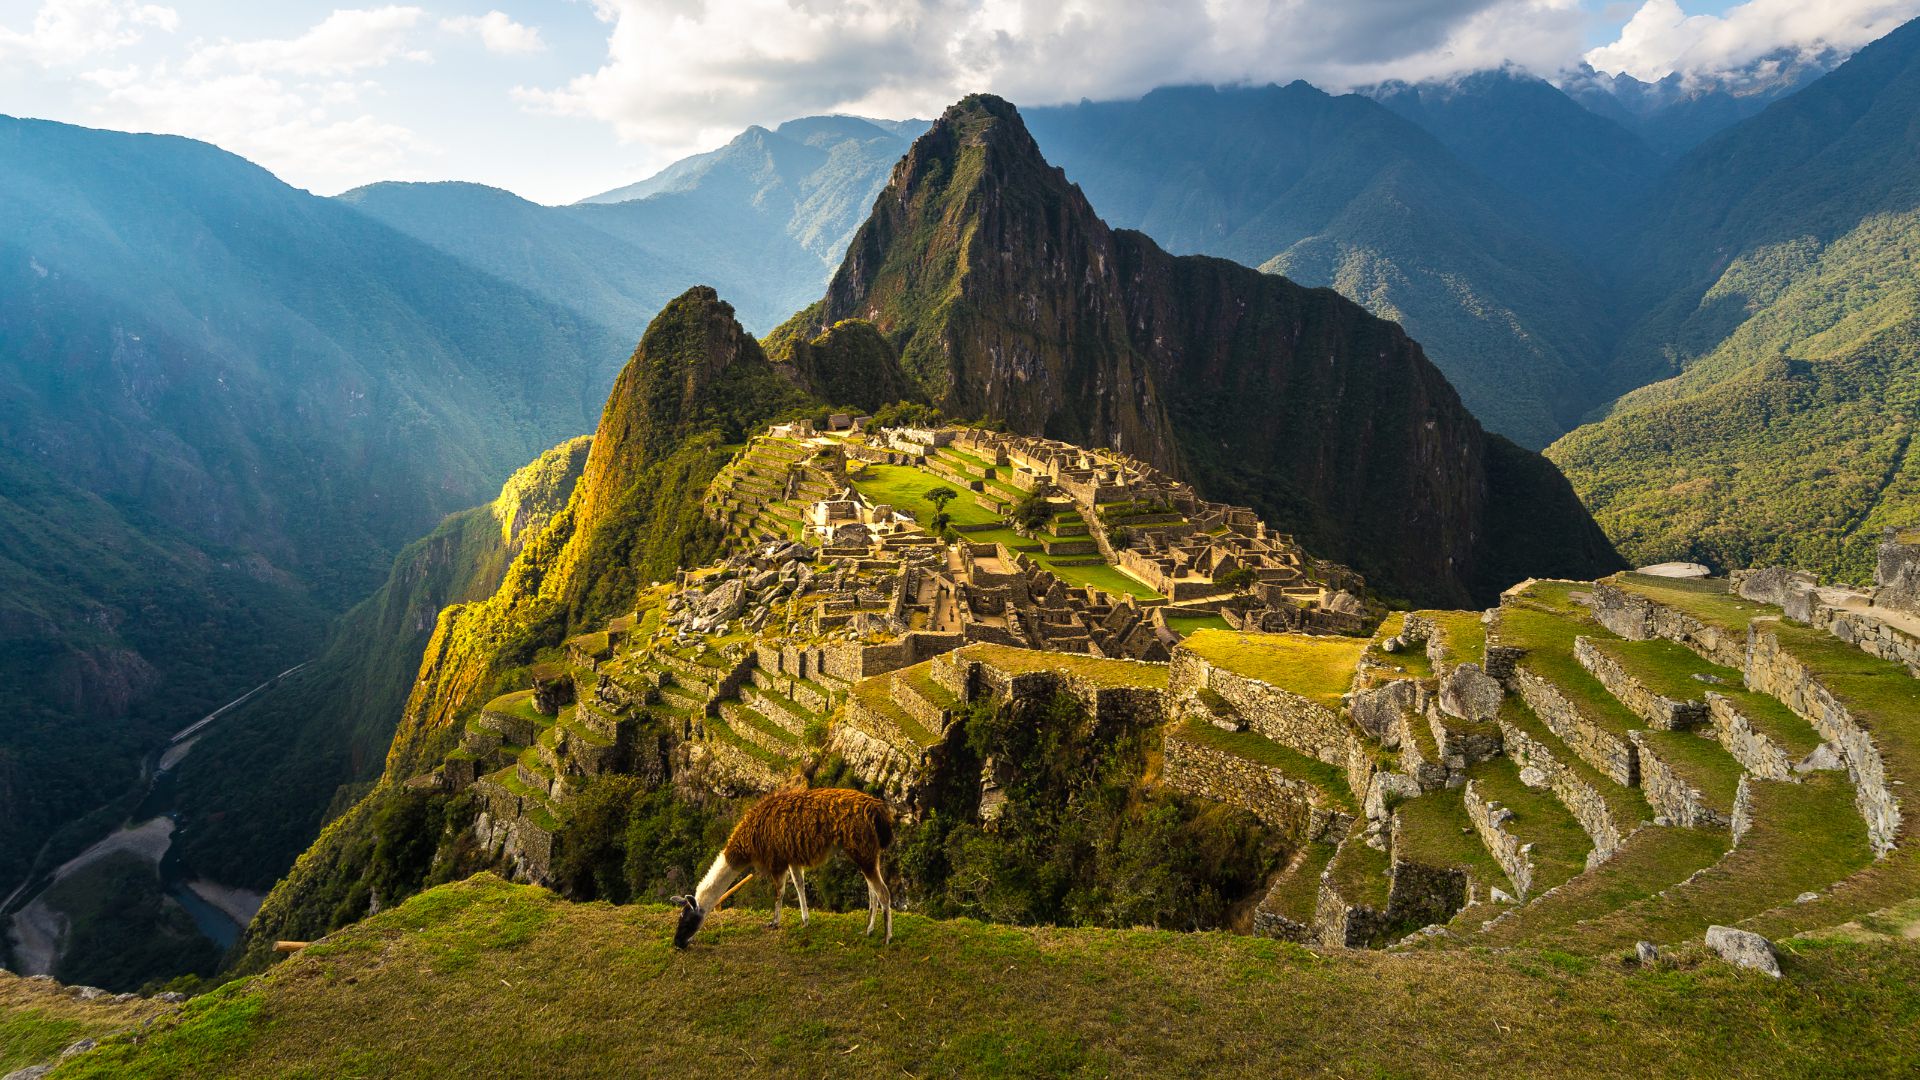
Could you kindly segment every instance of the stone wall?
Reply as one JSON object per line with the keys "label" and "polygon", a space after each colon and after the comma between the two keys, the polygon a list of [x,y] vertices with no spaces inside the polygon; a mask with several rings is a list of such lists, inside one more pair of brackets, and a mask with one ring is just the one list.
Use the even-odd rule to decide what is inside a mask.
{"label": "stone wall", "polygon": [[1513,814],[1497,802],[1486,798],[1475,781],[1469,780],[1463,791],[1465,809],[1484,847],[1507,875],[1520,900],[1528,899],[1533,889],[1533,867],[1530,844],[1524,844],[1505,828]]}
{"label": "stone wall", "polygon": [[1626,786],[1634,786],[1638,781],[1637,751],[1633,743],[1604,729],[1589,718],[1551,682],[1527,669],[1523,664],[1515,670],[1514,683],[1524,701],[1555,735],[1584,760],[1616,782]]}
{"label": "stone wall", "polygon": [[1630,734],[1639,750],[1640,786],[1655,815],[1655,824],[1694,828],[1714,828],[1727,826],[1731,820],[1726,814],[1708,805],[1706,797],[1666,764],[1657,753],[1646,746],[1637,731]]}
{"label": "stone wall", "polygon": [[1862,610],[1847,608],[1822,607],[1816,609],[1816,624],[1823,624],[1830,633],[1875,657],[1905,666],[1914,677],[1920,678],[1920,638],[1879,616],[1875,609]]}
{"label": "stone wall", "polygon": [[1628,671],[1614,656],[1585,636],[1580,636],[1574,642],[1574,657],[1616,699],[1655,728],[1668,731],[1689,730],[1704,725],[1709,718],[1705,700],[1680,701],[1655,693]]}
{"label": "stone wall", "polygon": [[1161,780],[1170,788],[1245,809],[1296,845],[1324,838],[1339,839],[1353,823],[1352,815],[1328,805],[1317,787],[1274,768],[1186,739],[1176,728],[1166,734]]}
{"label": "stone wall", "polygon": [[1639,823],[1617,821],[1601,792],[1578,771],[1556,757],[1551,748],[1532,737],[1515,724],[1502,720],[1501,725],[1506,752],[1521,769],[1532,768],[1541,772],[1548,787],[1576,819],[1595,844],[1594,851],[1589,857],[1589,865],[1596,865],[1614,854]]}
{"label": "stone wall", "polygon": [[1777,780],[1793,780],[1794,763],[1780,746],[1755,729],[1733,700],[1721,694],[1708,692],[1706,698],[1714,733],[1721,744],[1748,772],[1763,778]]}
{"label": "stone wall", "polygon": [[1311,938],[1314,943],[1333,948],[1364,948],[1380,943],[1392,925],[1386,912],[1367,906],[1352,904],[1345,900],[1331,882],[1323,878],[1317,900]]}
{"label": "stone wall", "polygon": [[1651,640],[1659,637],[1681,644],[1711,662],[1738,669],[1744,664],[1745,641],[1738,636],[1707,624],[1685,613],[1610,584],[1597,583],[1592,590],[1590,605],[1596,620],[1609,630],[1628,640]]}
{"label": "stone wall", "polygon": [[1170,694],[1177,699],[1192,696],[1204,687],[1231,703],[1249,728],[1293,750],[1330,764],[1345,765],[1357,736],[1354,728],[1332,709],[1276,686],[1220,669],[1187,649],[1175,649],[1170,676]]}
{"label": "stone wall", "polygon": [[1875,579],[1878,589],[1874,604],[1910,614],[1920,614],[1920,529],[1889,529],[1885,534],[1878,551]]}
{"label": "stone wall", "polygon": [[1803,664],[1782,649],[1775,633],[1764,621],[1756,621],[1750,628],[1746,681],[1750,689],[1773,695],[1811,723],[1824,740],[1837,748],[1845,761],[1856,792],[1856,803],[1868,827],[1869,839],[1880,856],[1891,850],[1900,834],[1902,810],[1888,784],[1882,757],[1869,732],[1850,712]]}

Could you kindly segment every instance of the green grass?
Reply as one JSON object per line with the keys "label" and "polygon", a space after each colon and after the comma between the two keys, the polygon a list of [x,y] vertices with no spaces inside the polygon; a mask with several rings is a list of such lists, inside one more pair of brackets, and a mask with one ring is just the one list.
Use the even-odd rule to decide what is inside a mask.
{"label": "green grass", "polygon": [[1735,686],[1717,686],[1712,691],[1730,699],[1736,710],[1746,717],[1753,729],[1775,743],[1790,756],[1801,757],[1815,750],[1823,741],[1811,724],[1774,697]]}
{"label": "green grass", "polygon": [[940,511],[923,497],[927,492],[941,488],[957,492],[945,510],[955,525],[985,524],[1002,520],[1002,515],[979,505],[972,492],[919,467],[870,464],[852,478],[853,486],[871,502],[884,503],[911,514],[924,526]]}
{"label": "green grass", "polygon": [[1747,600],[1729,592],[1726,579],[1672,579],[1624,572],[1606,580],[1629,591],[1693,616],[1704,623],[1742,636],[1754,618],[1765,615],[1778,615],[1780,609]]}
{"label": "green grass", "polygon": [[777,772],[785,769],[789,764],[787,759],[771,752],[741,735],[722,717],[705,717],[701,723],[709,740],[730,746],[765,764]]}
{"label": "green grass", "polygon": [[1426,653],[1424,644],[1389,654],[1380,648],[1380,643],[1399,634],[1404,628],[1406,613],[1396,612],[1389,615],[1380,625],[1369,644],[1367,655],[1373,662],[1390,670],[1394,668],[1404,669],[1405,675],[1410,678],[1430,678],[1434,674],[1432,662]]}
{"label": "green grass", "polygon": [[1525,843],[1533,844],[1533,896],[1567,881],[1584,870],[1587,855],[1593,846],[1590,838],[1563,804],[1548,790],[1530,788],[1520,781],[1518,769],[1510,759],[1502,757],[1475,765],[1469,771],[1469,778],[1483,798],[1497,802],[1513,813],[1505,828]]}
{"label": "green grass", "polygon": [[855,685],[853,695],[863,706],[893,722],[911,740],[921,747],[931,747],[940,741],[940,736],[928,729],[892,699],[893,675],[882,675],[867,679]]}
{"label": "green grass", "polygon": [[1456,663],[1468,662],[1484,664],[1487,625],[1482,621],[1482,612],[1456,611],[1435,611],[1431,610],[1418,613],[1431,619],[1438,627],[1445,646]]}
{"label": "green grass", "polygon": [[1617,783],[1581,758],[1555,736],[1528,706],[1516,696],[1509,696],[1502,703],[1500,718],[1554,751],[1555,760],[1565,767],[1575,776],[1600,793],[1614,821],[1623,833],[1630,832],[1640,822],[1652,816],[1641,791]]}
{"label": "green grass", "polygon": [[1082,586],[1095,588],[1110,593],[1129,596],[1144,600],[1160,599],[1160,593],[1115,567],[1106,563],[1084,566],[1061,565],[1064,559],[1085,557],[1056,557],[1036,556],[1040,565],[1054,574],[1069,586]]}
{"label": "green grass", "polygon": [[1285,634],[1240,633],[1231,631],[1201,630],[1185,640],[1181,645],[1223,670],[1278,686],[1330,708],[1338,709],[1341,696],[1351,687],[1358,661],[1369,645],[1366,639]]}
{"label": "green grass", "polygon": [[1724,814],[1731,814],[1737,787],[1744,770],[1719,742],[1705,735],[1691,732],[1646,729],[1637,736],[1644,748],[1643,757],[1649,754],[1668,767],[1687,784],[1703,796],[1705,805]]}
{"label": "green grass", "polygon": [[957,655],[981,662],[1002,671],[1017,673],[1037,671],[1054,671],[1074,675],[1097,686],[1123,688],[1167,689],[1169,665],[1097,657],[1081,654],[1033,650],[995,644],[975,644],[964,647]]}
{"label": "green grass", "polygon": [[[1898,791],[1910,793],[1920,788],[1920,692],[1920,680],[1913,680],[1899,665],[1877,659],[1820,631],[1783,622],[1765,626],[1785,650],[1801,661],[1867,727],[1884,760],[1888,779],[1906,782]],[[1764,932],[1828,925],[1862,915],[1920,894],[1920,852],[1911,838],[1916,817],[1912,794],[1903,794],[1904,810],[1898,848],[1809,904],[1783,909],[1757,921]]]}
{"label": "green grass", "polygon": [[1527,607],[1509,606],[1501,608],[1498,621],[1500,643],[1528,650],[1519,664],[1553,684],[1589,719],[1604,730],[1616,735],[1647,726],[1644,720],[1621,703],[1573,657],[1574,639],[1584,635],[1611,644],[1606,631],[1595,623],[1572,615],[1551,613]]}
{"label": "green grass", "polygon": [[1481,889],[1496,886],[1513,891],[1506,874],[1481,841],[1467,814],[1461,789],[1442,789],[1401,801],[1395,809],[1395,858],[1423,865],[1464,869]]}
{"label": "green grass", "polygon": [[1550,895],[1542,896],[1475,938],[1494,945],[1534,943],[1558,947],[1574,924],[1646,899],[1716,862],[1727,850],[1730,838],[1724,831],[1647,826],[1633,833],[1608,861],[1573,878]]}
{"label": "green grass", "polygon": [[1252,731],[1229,731],[1202,719],[1192,718],[1174,728],[1180,737],[1191,742],[1280,771],[1290,778],[1310,783],[1325,796],[1328,804],[1351,813],[1357,812],[1357,805],[1347,781],[1345,770],[1296,751]]}
{"label": "green grass", "polygon": [[[1741,672],[1708,662],[1678,643],[1658,638],[1645,641],[1614,640],[1588,635],[1596,649],[1613,658],[1632,676],[1652,692],[1674,701],[1703,701],[1707,690],[1740,688],[1743,684]],[[1721,680],[1717,684],[1692,677],[1697,674],[1709,675]]]}
{"label": "green grass", "polygon": [[578,1077],[725,1072],[745,1076],[934,1075],[984,1076],[1229,1075],[1298,1071],[1344,1076],[1673,1075],[1723,1074],[1733,1062],[1757,1075],[1904,1073],[1920,1066],[1920,1030],[1910,1023],[1920,992],[1920,950],[1882,941],[1788,944],[1785,980],[1768,980],[1684,953],[1672,966],[1646,971],[1605,958],[1577,968],[1534,952],[1319,953],[1275,941],[1215,933],[1011,928],[898,914],[893,946],[861,935],[864,915],[816,912],[809,926],[767,930],[761,911],[722,909],[683,953],[669,947],[674,912],[658,906],[570,905],[541,890],[484,876],[433,890],[336,934],[262,975],[191,1003],[183,1017],[69,1063],[60,1078],[480,1075]]}
{"label": "green grass", "polygon": [[84,1038],[101,1038],[108,1034],[133,1028],[149,1018],[174,1012],[174,1007],[146,998],[120,1004],[107,998],[85,1003],[69,996],[61,986],[33,981],[0,970],[0,1076],[54,1058],[64,1048]]}
{"label": "green grass", "polygon": [[1371,907],[1378,911],[1384,911],[1388,903],[1390,887],[1388,854],[1364,844],[1357,832],[1344,841],[1329,864],[1328,879],[1343,900],[1352,905]]}
{"label": "green grass", "polygon": [[1164,618],[1168,628],[1184,637],[1202,629],[1225,630],[1231,629],[1224,618],[1216,614],[1207,615],[1169,615]]}
{"label": "green grass", "polygon": [[1665,892],[1592,919],[1564,939],[1569,947],[1591,950],[1631,944],[1636,940],[1677,941],[1703,932],[1709,924],[1737,924],[1776,905],[1790,905],[1801,892],[1820,890],[1872,862],[1865,826],[1854,807],[1852,788],[1843,774],[1827,773],[1810,776],[1803,783],[1755,782],[1754,825],[1733,850],[1708,870]]}
{"label": "green grass", "polygon": [[1269,905],[1280,914],[1304,925],[1311,925],[1316,907],[1321,875],[1337,851],[1335,845],[1320,840],[1308,844],[1298,863],[1288,870],[1267,894]]}
{"label": "green grass", "polygon": [[534,707],[532,690],[528,689],[505,694],[491,700],[483,707],[483,711],[497,713],[529,720],[540,726],[551,725],[554,721],[554,717],[538,712]]}

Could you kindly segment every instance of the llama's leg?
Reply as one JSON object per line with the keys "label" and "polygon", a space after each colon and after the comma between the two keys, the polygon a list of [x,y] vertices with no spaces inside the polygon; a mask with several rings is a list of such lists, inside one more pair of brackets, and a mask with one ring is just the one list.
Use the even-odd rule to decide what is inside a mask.
{"label": "llama's leg", "polygon": [[807,925],[809,921],[809,911],[805,888],[804,870],[798,867],[793,867],[788,871],[793,880],[803,925]]}
{"label": "llama's leg", "polygon": [[788,874],[781,872],[777,872],[773,875],[776,888],[776,898],[772,916],[768,926],[778,929],[782,920],[784,896],[788,882]]}
{"label": "llama's leg", "polygon": [[883,874],[876,873],[876,879],[880,895],[880,902],[885,910],[885,943],[890,945],[892,934],[892,908],[890,887],[886,884]]}

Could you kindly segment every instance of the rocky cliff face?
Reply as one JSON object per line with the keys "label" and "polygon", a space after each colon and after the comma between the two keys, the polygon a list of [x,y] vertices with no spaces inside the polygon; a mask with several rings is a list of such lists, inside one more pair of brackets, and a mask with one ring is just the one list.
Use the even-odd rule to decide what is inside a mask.
{"label": "rocky cliff face", "polygon": [[[1015,430],[1123,450],[1190,479],[1211,497],[1250,504],[1316,551],[1356,566],[1389,593],[1427,603],[1487,602],[1501,588],[1525,576],[1590,576],[1619,566],[1611,548],[1551,464],[1485,433],[1446,380],[1404,332],[1335,294],[1217,259],[1170,256],[1142,234],[1109,229],[1063,172],[1047,164],[1011,104],[976,95],[950,109],[898,165],[820,304],[799,316],[816,333],[844,318],[870,321],[895,346],[905,376],[951,415],[1001,418]],[[1514,545],[1503,530],[1524,522],[1534,543]]]}

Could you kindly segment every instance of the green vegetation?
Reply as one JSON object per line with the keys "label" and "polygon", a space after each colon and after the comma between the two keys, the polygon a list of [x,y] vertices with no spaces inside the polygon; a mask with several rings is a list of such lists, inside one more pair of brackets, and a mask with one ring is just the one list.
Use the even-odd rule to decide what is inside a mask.
{"label": "green vegetation", "polygon": [[1551,895],[1536,900],[1481,934],[1481,940],[1493,945],[1527,943],[1557,948],[1570,926],[1650,898],[1718,861],[1730,847],[1730,835],[1720,830],[1648,826],[1638,828],[1609,860],[1564,884]]}
{"label": "green vegetation", "polygon": [[1169,615],[1164,618],[1168,628],[1184,637],[1202,629],[1225,630],[1231,629],[1225,619],[1216,614],[1206,615]]}
{"label": "green vegetation", "polygon": [[0,1069],[3,1075],[56,1058],[64,1048],[84,1038],[98,1038],[135,1027],[148,1020],[172,1011],[172,1007],[145,997],[127,1002],[105,1000],[81,1001],[68,995],[64,987],[36,982],[7,973],[0,973]]}
{"label": "green vegetation", "polygon": [[1158,592],[1111,564],[1096,562],[1090,565],[1073,565],[1074,557],[1035,556],[1038,563],[1070,586],[1095,588],[1108,593],[1129,596],[1145,600],[1155,600],[1161,598]]}
{"label": "green vegetation", "polygon": [[[1002,520],[999,515],[979,504],[971,492],[954,492],[945,480],[930,472],[916,467],[869,464],[851,477],[855,488],[870,502],[887,504],[910,514],[924,526],[944,512],[955,525],[991,524]],[[953,497],[942,504],[929,497],[938,491],[953,492]]]}
{"label": "green vegetation", "polygon": [[43,899],[70,920],[73,927],[55,974],[65,982],[100,986],[118,992],[138,990],[147,983],[181,975],[211,976],[220,961],[219,948],[200,934],[180,904],[160,891],[156,869],[151,861],[129,853],[112,854],[68,876],[49,888]]}
{"label": "green vegetation", "polygon": [[978,660],[1000,670],[1017,673],[1036,671],[1064,672],[1098,686],[1164,689],[1168,686],[1168,669],[1166,665],[1096,657],[1080,654],[1046,652],[993,644],[976,644],[965,647],[958,655]]}
{"label": "green vegetation", "polygon": [[1511,893],[1515,889],[1480,839],[1467,815],[1461,790],[1445,788],[1400,801],[1394,809],[1395,859],[1432,867],[1453,867],[1465,870],[1482,896],[1489,887],[1498,887]]}
{"label": "green vegetation", "polygon": [[1159,752],[1160,730],[1091,723],[1079,699],[1063,692],[1041,701],[1019,701],[999,708],[985,702],[966,713],[963,735],[949,753],[965,755],[954,776],[979,776],[978,765],[990,756],[1007,777],[1004,804],[991,826],[972,823],[980,789],[970,782],[935,796],[923,821],[903,831],[896,858],[905,891],[917,909],[938,917],[965,916],[1009,923],[1198,929],[1227,926],[1237,905],[1254,894],[1283,859],[1279,841],[1248,812],[1161,789],[1144,781],[1148,757]]}
{"label": "green vegetation", "polygon": [[[1461,1078],[1503,1073],[1582,1075],[1616,1072],[1624,1061],[1657,1075],[1712,1075],[1734,1061],[1769,1074],[1906,1072],[1920,1064],[1911,1014],[1920,977],[1920,952],[1892,942],[1787,942],[1784,981],[1767,980],[1685,953],[1658,970],[1601,960],[1573,969],[1532,952],[1322,955],[1270,940],[1215,934],[1009,928],[899,914],[892,948],[861,937],[865,914],[816,913],[810,926],[768,931],[759,912],[722,910],[685,954],[670,949],[671,909],[567,904],[540,890],[484,877],[432,891],[309,949],[263,977],[207,995],[139,1039],[118,1039],[61,1070],[61,1079],[434,1073],[453,1060],[480,1074],[603,1075],[635,1060],[633,1016],[647,1016],[647,1066],[682,1074],[725,1060],[743,1075],[899,1074],[1034,1075],[1244,1074],[1302,1060],[1347,1076],[1403,1072]],[[1498,1031],[1499,1036],[1436,1040],[1434,1032]],[[1286,1023],[1248,1024],[1247,1016],[1286,1017]]]}
{"label": "green vegetation", "polygon": [[1628,386],[1647,384],[1614,402],[1602,420],[1565,437],[1549,449],[1624,551],[1639,563],[1686,557],[1721,567],[1789,565],[1843,580],[1867,581],[1881,529],[1920,521],[1920,482],[1909,447],[1920,389],[1915,329],[1920,218],[1899,164],[1910,141],[1903,116],[1920,80],[1913,62],[1920,32],[1908,25],[1862,51],[1836,72],[1726,133],[1713,147],[1682,162],[1653,193],[1626,271],[1631,303],[1646,313],[1623,340],[1617,362]]}
{"label": "green vegetation", "polygon": [[1201,630],[1185,640],[1181,645],[1223,670],[1285,689],[1329,708],[1338,709],[1341,698],[1350,688],[1358,661],[1369,645],[1366,639],[1285,634],[1242,633],[1218,630]]}
{"label": "green vegetation", "polygon": [[1483,799],[1498,803],[1512,813],[1504,828],[1532,847],[1529,855],[1534,868],[1531,898],[1565,882],[1585,870],[1586,858],[1594,845],[1574,817],[1550,791],[1531,788],[1520,781],[1518,768],[1508,758],[1497,758],[1470,768],[1469,778]]}

